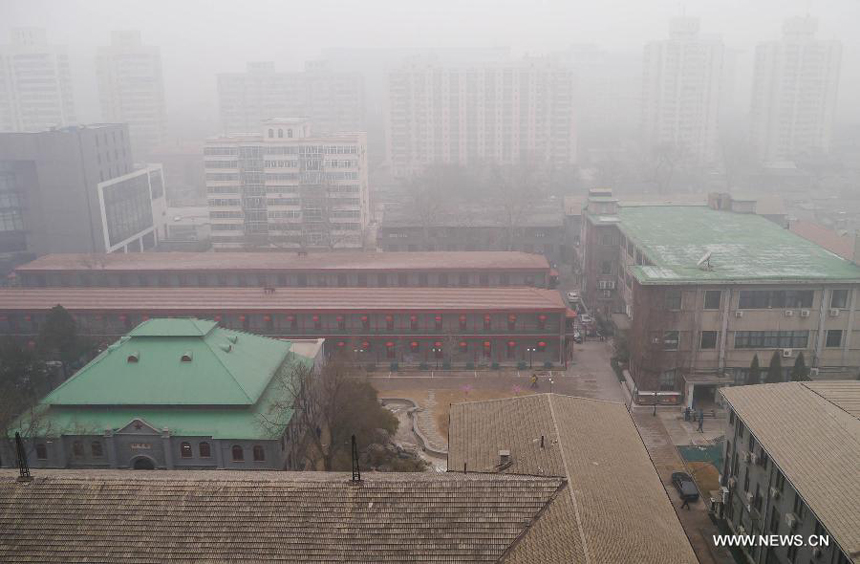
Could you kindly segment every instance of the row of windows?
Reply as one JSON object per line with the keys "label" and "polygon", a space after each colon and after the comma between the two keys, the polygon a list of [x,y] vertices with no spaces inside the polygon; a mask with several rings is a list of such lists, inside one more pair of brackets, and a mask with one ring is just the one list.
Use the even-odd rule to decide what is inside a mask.
{"label": "row of windows", "polygon": [[[92,441],[90,444],[90,450],[92,458],[104,458],[103,446],[101,441]],[[72,448],[72,453],[75,458],[83,458],[85,455],[84,441],[73,441]],[[204,441],[198,444],[198,458],[211,458],[211,447],[209,443]],[[255,462],[266,461],[265,449],[260,445],[254,445],[252,449],[252,455]],[[193,450],[190,442],[182,442],[180,445],[180,456],[185,459],[193,458]],[[232,460],[236,462],[244,461],[244,449],[239,445],[235,445],[231,448]],[[47,446],[43,443],[37,443],[35,446],[36,457],[40,460],[47,460]]]}
{"label": "row of windows", "polygon": [[[747,309],[780,309],[811,308],[813,304],[814,290],[745,290],[740,292],[738,308],[742,310]],[[831,292],[830,308],[843,309],[848,308],[849,289],[836,289]],[[681,310],[681,290],[671,289],[664,293],[664,308],[670,310]],[[705,291],[703,309],[708,310],[720,310],[722,291],[718,290]]]}
{"label": "row of windows", "polygon": [[[793,348],[802,349],[807,347],[809,331],[740,331],[735,333],[735,349]],[[700,331],[700,350],[716,349],[719,331]],[[844,332],[840,330],[827,330],[825,336],[825,348],[838,348],[842,346]],[[679,331],[665,331],[662,338],[664,350],[677,350],[679,346]]]}

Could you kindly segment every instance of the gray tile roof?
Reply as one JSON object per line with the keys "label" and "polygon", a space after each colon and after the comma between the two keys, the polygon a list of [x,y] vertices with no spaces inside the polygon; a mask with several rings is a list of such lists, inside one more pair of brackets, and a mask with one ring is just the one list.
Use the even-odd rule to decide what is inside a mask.
{"label": "gray tile roof", "polygon": [[[345,473],[201,471],[111,471],[35,470],[32,483],[17,483],[15,471],[0,471],[0,561],[53,563],[92,562],[394,562],[498,562],[508,551],[518,555],[529,552],[529,546],[517,547],[566,488],[562,478],[456,473],[365,473],[361,484],[353,485]],[[550,531],[541,530],[541,544]],[[512,559],[524,562],[550,561]]]}
{"label": "gray tile roof", "polygon": [[[560,475],[568,477],[569,486],[533,526],[528,536],[512,550],[507,561],[529,563],[547,562],[598,563],[696,563],[697,559],[629,414],[624,404],[549,394],[540,394],[500,400],[456,404],[451,407],[449,443],[449,468],[461,469],[464,463],[475,471],[498,471],[511,474]],[[499,467],[499,450],[511,451],[511,466]]]}
{"label": "gray tile roof", "polygon": [[829,382],[794,382],[725,388],[721,392],[733,409],[811,510],[843,550],[852,557],[854,562],[860,562],[860,381],[833,381]]}

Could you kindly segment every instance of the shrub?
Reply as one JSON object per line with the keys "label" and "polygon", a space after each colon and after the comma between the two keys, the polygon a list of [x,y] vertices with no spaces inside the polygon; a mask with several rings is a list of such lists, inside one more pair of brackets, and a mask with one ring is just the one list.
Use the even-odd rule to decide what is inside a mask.
{"label": "shrub", "polygon": [[375,363],[370,363],[366,364],[365,368],[368,372],[372,372],[376,370],[377,367]]}
{"label": "shrub", "polygon": [[472,362],[467,362],[465,366],[466,369],[469,370],[474,370],[475,368],[475,364]]}
{"label": "shrub", "polygon": [[452,366],[450,361],[444,361],[442,365],[443,370],[451,370]]}
{"label": "shrub", "polygon": [[543,367],[549,369],[549,368],[553,368],[553,363],[550,361],[545,361],[543,365]]}
{"label": "shrub", "polygon": [[399,369],[399,363],[397,362],[391,362],[390,365],[390,371],[398,371]]}
{"label": "shrub", "polygon": [[517,368],[521,370],[526,369],[527,367],[527,363],[524,361],[519,361],[517,365]]}
{"label": "shrub", "polygon": [[498,362],[494,362],[490,365],[493,370],[497,370],[501,367],[500,366]]}
{"label": "shrub", "polygon": [[430,365],[428,363],[424,362],[422,362],[421,364],[420,362],[419,369],[422,370],[428,370],[430,369]]}

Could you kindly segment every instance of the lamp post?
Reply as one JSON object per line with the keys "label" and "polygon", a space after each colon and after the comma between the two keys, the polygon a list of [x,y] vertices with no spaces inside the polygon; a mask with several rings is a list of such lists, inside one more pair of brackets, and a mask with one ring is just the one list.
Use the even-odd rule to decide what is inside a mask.
{"label": "lamp post", "polygon": [[652,416],[656,416],[657,414],[657,410],[658,394],[656,390],[654,393],[654,406]]}
{"label": "lamp post", "polygon": [[529,354],[529,368],[532,368],[533,364],[533,354],[536,350],[535,348],[531,347],[526,349]]}
{"label": "lamp post", "polygon": [[439,355],[442,351],[443,350],[439,347],[434,347],[431,349],[434,354],[434,356],[436,359],[436,370],[440,369],[439,368]]}

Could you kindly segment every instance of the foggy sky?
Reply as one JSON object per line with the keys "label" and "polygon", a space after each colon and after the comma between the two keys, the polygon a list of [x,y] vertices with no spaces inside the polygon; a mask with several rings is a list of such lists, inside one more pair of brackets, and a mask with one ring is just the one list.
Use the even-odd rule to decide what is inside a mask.
{"label": "foggy sky", "polygon": [[839,115],[860,120],[854,99],[860,97],[860,38],[855,30],[860,22],[860,0],[545,0],[339,0],[145,0],[0,0],[0,43],[7,43],[11,27],[34,26],[47,28],[50,43],[67,45],[70,53],[79,121],[96,121],[99,116],[94,64],[95,47],[109,44],[111,29],[141,29],[144,43],[161,47],[169,116],[173,124],[193,124],[214,132],[218,127],[215,74],[243,70],[248,60],[275,60],[278,70],[300,70],[305,60],[318,58],[323,47],[510,47],[515,55],[562,50],[572,44],[587,43],[638,56],[647,41],[667,37],[668,19],[683,12],[700,18],[703,33],[719,33],[728,47],[737,48],[750,60],[755,43],[780,38],[782,21],[789,16],[811,14],[819,19],[819,39],[839,38],[844,46]]}

